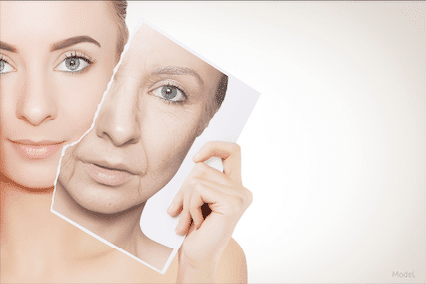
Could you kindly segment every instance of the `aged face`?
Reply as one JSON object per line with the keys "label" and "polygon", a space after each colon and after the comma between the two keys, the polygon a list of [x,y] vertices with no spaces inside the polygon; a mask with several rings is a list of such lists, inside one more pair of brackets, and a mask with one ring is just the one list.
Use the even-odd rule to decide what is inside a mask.
{"label": "aged face", "polygon": [[0,16],[0,71],[1,75],[0,84],[0,172],[15,182],[30,189],[53,187],[62,146],[77,140],[91,125],[95,111],[117,62],[116,50],[118,35],[117,23],[109,4],[99,1],[54,1],[40,2],[15,1],[1,3]]}
{"label": "aged face", "polygon": [[201,134],[213,115],[212,106],[217,86],[222,73],[162,35],[144,24],[133,37],[129,50],[125,53],[122,63],[114,77],[113,83],[106,97],[94,127],[77,145],[67,152],[63,159],[59,183],[79,205],[91,211],[108,214],[120,212],[141,204],[167,184],[177,171],[196,137]]}

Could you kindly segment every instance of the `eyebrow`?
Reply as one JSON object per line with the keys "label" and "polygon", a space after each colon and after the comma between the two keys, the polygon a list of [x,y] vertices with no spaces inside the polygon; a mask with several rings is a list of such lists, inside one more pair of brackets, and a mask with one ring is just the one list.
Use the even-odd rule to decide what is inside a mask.
{"label": "eyebrow", "polygon": [[101,47],[101,44],[91,37],[89,36],[76,36],[64,40],[57,43],[52,46],[51,51],[55,51],[61,49],[67,48],[68,47],[79,43],[86,42],[92,43],[98,46],[99,47]]}
{"label": "eyebrow", "polygon": [[155,69],[154,74],[159,74],[178,75],[190,75],[199,81],[200,84],[204,84],[204,82],[200,75],[194,70],[189,68],[183,67],[169,66],[167,67],[162,67]]}
{"label": "eyebrow", "polygon": [[0,41],[0,49],[8,51],[15,53],[17,52],[17,49],[13,46]]}

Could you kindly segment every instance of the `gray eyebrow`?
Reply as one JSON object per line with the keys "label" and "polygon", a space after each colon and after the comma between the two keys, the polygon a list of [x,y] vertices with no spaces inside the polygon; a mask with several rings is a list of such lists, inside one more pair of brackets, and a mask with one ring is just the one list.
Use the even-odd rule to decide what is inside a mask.
{"label": "gray eyebrow", "polygon": [[96,41],[96,40],[89,36],[76,36],[64,40],[57,43],[52,46],[51,51],[55,51],[61,49],[83,42],[89,42],[94,44],[98,46],[99,47],[101,47],[100,43]]}
{"label": "gray eyebrow", "polygon": [[194,70],[189,68],[183,67],[170,66],[166,67],[162,67],[155,69],[154,74],[160,74],[179,75],[190,75],[192,76],[199,81],[200,84],[204,84],[204,82],[200,75]]}
{"label": "gray eyebrow", "polygon": [[1,49],[15,53],[17,53],[17,49],[13,46],[0,41],[0,49]]}

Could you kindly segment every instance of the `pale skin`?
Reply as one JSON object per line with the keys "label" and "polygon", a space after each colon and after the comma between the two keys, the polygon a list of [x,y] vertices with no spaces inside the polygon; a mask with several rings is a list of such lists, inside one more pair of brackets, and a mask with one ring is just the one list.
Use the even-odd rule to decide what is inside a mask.
{"label": "pale skin", "polygon": [[[151,28],[143,24],[135,34],[119,68],[97,118],[94,128],[75,146],[68,149],[62,161],[53,207],[54,211],[82,226],[108,242],[123,249],[145,262],[161,270],[171,253],[171,249],[163,247],[148,239],[139,228],[139,220],[146,201],[169,181],[179,168],[182,159],[196,137],[202,133],[213,115],[214,103],[218,83],[222,73]],[[179,234],[185,234],[188,230],[192,215],[197,229],[188,238],[190,242],[181,258],[181,268],[204,262],[201,270],[214,272],[225,244],[211,243],[213,251],[205,251],[207,245],[201,229],[202,217],[197,213],[205,202],[211,205],[213,211],[204,228],[221,232],[213,239],[230,238],[234,226],[248,204],[249,192],[241,186],[241,176],[232,172],[239,172],[239,151],[224,143],[217,142],[206,145],[195,160],[196,164],[175,201],[175,209],[171,208],[169,213],[174,216],[184,207],[193,209],[183,210],[177,230]],[[203,164],[212,155],[225,159],[225,175]],[[126,181],[116,183],[102,176],[126,174]],[[198,204],[180,204],[178,198],[186,199],[197,196]],[[175,96],[165,96],[160,91],[166,86],[176,91]],[[98,177],[98,169],[111,171]],[[195,256],[191,251],[204,251],[204,255]],[[223,212],[228,207],[232,207],[231,212]],[[224,222],[228,223],[227,227],[220,226]]]}
{"label": "pale skin", "polygon": [[[1,2],[0,30],[2,46],[0,50],[3,69],[1,76],[1,132],[0,143],[2,158],[0,165],[2,173],[26,188],[49,188],[53,185],[57,166],[61,153],[59,149],[47,157],[35,158],[20,155],[14,147],[23,148],[22,143],[44,143],[61,146],[76,141],[91,125],[93,115],[111,77],[113,68],[117,64],[116,45],[112,43],[118,41],[117,24],[107,3],[79,3],[59,2],[55,3],[15,2]],[[78,68],[74,70],[66,65],[71,63]],[[75,14],[88,19],[82,22]],[[96,15],[89,12],[94,9],[99,10]],[[27,149],[32,152],[31,146]]]}
{"label": "pale skin", "polygon": [[[32,195],[2,183],[2,195],[7,193],[7,198],[2,198],[2,226],[8,233],[10,241],[3,245],[3,235],[1,255],[2,282],[31,283],[61,283],[65,282],[80,283],[92,282],[97,283],[176,283],[204,282],[209,283],[247,283],[247,272],[244,252],[231,237],[236,222],[252,200],[250,192],[244,188],[238,180],[240,175],[239,147],[235,144],[227,144],[219,142],[211,142],[200,150],[201,156],[194,159],[196,166],[187,181],[196,186],[183,186],[180,193],[175,201],[179,204],[178,199],[192,196],[191,191],[200,186],[200,197],[211,202],[212,212],[199,228],[190,232],[179,252],[179,257],[174,259],[166,274],[162,275],[102,243],[57,217],[49,212],[51,197],[50,193]],[[211,155],[223,157],[224,161],[224,173],[212,172],[201,162]],[[203,190],[204,184],[209,183],[209,178],[219,182],[216,186]],[[211,234],[207,241],[205,235],[212,230],[218,233],[216,242],[212,242]],[[190,228],[179,223],[179,233]],[[191,179],[200,179],[200,182],[190,182]],[[30,238],[22,232],[30,232]],[[203,253],[199,253],[202,247]]]}
{"label": "pale skin", "polygon": [[[240,147],[236,144],[229,144],[221,142],[209,142],[200,149],[193,159],[196,164],[193,170],[174,199],[172,204],[168,211],[172,216],[181,211],[178,225],[176,231],[181,234],[189,232],[179,252],[179,259],[180,269],[178,275],[178,282],[207,282],[212,283],[218,280],[214,272],[219,268],[223,268],[224,262],[223,255],[227,255],[230,251],[235,252],[238,260],[245,264],[234,242],[230,242],[234,228],[241,216],[252,201],[252,196],[250,191],[243,187],[241,177],[241,154]],[[223,161],[223,173],[202,163],[212,157],[220,157]],[[232,270],[243,275],[235,281],[246,282],[246,268],[244,264]],[[201,211],[201,206],[207,202],[212,211],[204,221]],[[191,227],[191,217],[194,223]]]}
{"label": "pale skin", "polygon": [[[32,283],[82,283],[93,282],[98,283],[177,282],[223,282],[238,283],[247,281],[246,265],[243,251],[231,237],[234,226],[251,200],[251,194],[243,188],[239,179],[228,175],[229,171],[240,168],[239,149],[227,149],[228,145],[216,146],[204,153],[204,158],[212,153],[216,155],[226,152],[228,156],[224,155],[225,173],[196,171],[191,176],[199,178],[198,174],[203,173],[203,180],[195,191],[189,186],[185,186],[179,195],[184,199],[196,192],[198,197],[212,205],[212,213],[203,223],[195,212],[193,218],[198,229],[190,232],[179,253],[180,257],[175,259],[167,272],[164,276],[144,266],[118,251],[107,246],[54,215],[50,211],[53,181],[59,157],[52,156],[47,160],[38,160],[43,166],[27,164],[28,168],[13,169],[19,159],[13,159],[11,165],[7,160],[1,169],[2,176],[0,180],[1,198],[1,236],[1,282]],[[100,95],[91,104],[90,110],[85,109],[84,114],[89,114],[72,137],[60,136],[71,132],[64,123],[75,118],[62,118],[67,111],[59,107],[71,105],[65,101],[52,104],[52,98],[45,97],[63,93],[58,89],[46,91],[46,85],[38,84],[43,81],[35,77],[48,73],[24,73],[33,75],[31,89],[32,93],[26,93],[10,107],[14,111],[1,113],[2,124],[7,119],[13,121],[3,125],[12,125],[16,123],[23,129],[21,133],[31,133],[35,137],[18,137],[29,139],[45,139],[71,142],[77,139],[91,124],[93,115],[116,61],[114,51],[102,50],[101,55],[115,60],[105,61],[105,66],[100,65],[102,60],[97,54],[98,46],[86,42],[77,47],[97,59],[98,65],[93,65],[92,70],[100,69],[109,70],[100,79],[88,78],[92,87],[94,82],[100,82],[100,87],[91,92]],[[32,66],[28,70],[34,70],[38,63],[51,62],[52,71],[60,65],[59,54],[55,61],[51,57],[51,45],[75,35],[58,34],[56,39],[43,40],[52,32],[52,26],[61,26],[66,24],[51,23],[52,18],[45,7],[37,9],[37,5],[30,7],[19,7],[19,11],[28,11],[27,19],[33,19],[37,16],[37,25],[31,23],[26,27],[21,27],[25,33],[15,41],[8,32],[12,30],[8,25],[12,20],[4,15],[14,15],[16,28],[25,21],[19,21],[15,16],[19,14],[6,10],[17,3],[2,3],[1,4],[1,39],[17,48],[19,56],[28,56],[17,58],[13,52],[5,52],[17,73],[6,74],[1,80],[2,104],[6,94],[19,94],[11,87],[20,85],[7,83],[21,72],[23,66]],[[83,2],[68,2],[69,8],[62,14],[56,13],[55,21],[73,19],[78,20],[67,28],[54,29],[55,33],[72,30],[81,23],[69,10],[72,5],[91,5]],[[216,242],[207,247],[199,241],[204,239],[202,234],[216,226],[221,234]],[[103,30],[114,30],[113,26],[109,29],[105,29],[105,15],[100,15],[100,21],[93,17],[92,8],[83,9],[76,7],[80,17],[103,23]],[[182,212],[185,216],[177,229],[182,233],[188,230],[188,208],[184,207]],[[109,46],[114,49],[116,44],[109,44],[92,35],[104,47]],[[209,248],[206,255],[196,255],[200,245],[204,249]],[[37,41],[41,46],[28,45],[31,39]],[[238,210],[223,210],[227,206],[233,207],[236,203]],[[9,154],[6,147],[2,152],[2,160]],[[206,187],[207,180],[214,180],[216,184]],[[176,211],[169,211],[173,215],[179,211],[179,203],[177,199]],[[4,139],[8,132],[3,129],[0,138]],[[9,179],[3,178],[7,170],[15,174],[6,175]],[[55,76],[63,76],[63,73],[51,73]],[[46,50],[45,54],[31,54]],[[195,159],[196,165],[204,159]],[[38,62],[27,60],[36,57]],[[82,11],[89,13],[86,17],[82,15]],[[28,27],[33,28],[32,32],[28,34]],[[47,30],[36,30],[45,26]],[[202,266],[192,265],[203,262]],[[55,134],[47,138],[47,133]],[[47,2],[43,5],[55,5]],[[33,38],[24,38],[30,34]],[[226,166],[227,159],[231,166]]]}

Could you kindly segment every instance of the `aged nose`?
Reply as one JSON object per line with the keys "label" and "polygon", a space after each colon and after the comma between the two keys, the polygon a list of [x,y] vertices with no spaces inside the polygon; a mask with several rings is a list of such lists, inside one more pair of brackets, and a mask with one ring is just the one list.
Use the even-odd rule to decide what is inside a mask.
{"label": "aged nose", "polygon": [[16,115],[19,119],[23,120],[34,126],[38,126],[47,121],[55,119],[58,114],[56,102],[52,89],[46,74],[38,70],[34,72],[27,72],[22,86],[22,90],[17,102]]}
{"label": "aged nose", "polygon": [[97,135],[102,138],[110,140],[114,146],[119,147],[131,144],[135,144],[139,142],[140,138],[140,126],[138,116],[138,97],[137,88],[133,88],[129,85],[124,84],[114,81],[112,86],[103,103],[95,125]]}

